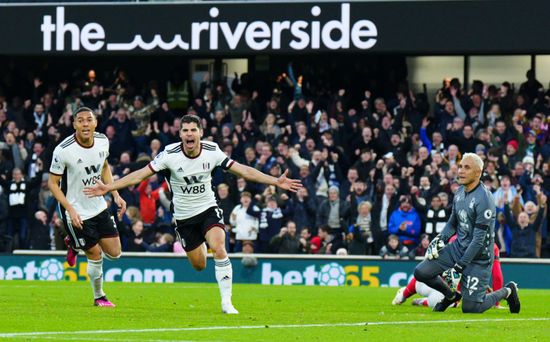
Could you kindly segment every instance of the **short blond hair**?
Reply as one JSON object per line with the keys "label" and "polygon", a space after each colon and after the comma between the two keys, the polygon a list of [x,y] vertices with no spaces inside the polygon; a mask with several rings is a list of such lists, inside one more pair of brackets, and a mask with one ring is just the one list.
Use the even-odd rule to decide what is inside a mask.
{"label": "short blond hair", "polygon": [[483,161],[477,154],[473,153],[465,153],[463,156],[462,160],[466,159],[468,158],[473,160],[476,165],[477,166],[478,166],[480,171],[483,171],[484,166],[484,162]]}

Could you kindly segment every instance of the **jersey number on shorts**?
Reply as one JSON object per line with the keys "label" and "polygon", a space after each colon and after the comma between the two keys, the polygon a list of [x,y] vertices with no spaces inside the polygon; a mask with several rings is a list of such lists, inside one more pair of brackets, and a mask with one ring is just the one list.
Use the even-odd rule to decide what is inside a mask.
{"label": "jersey number on shorts", "polygon": [[477,286],[479,282],[479,278],[475,277],[467,276],[466,288],[470,290],[471,292],[477,290],[478,288]]}

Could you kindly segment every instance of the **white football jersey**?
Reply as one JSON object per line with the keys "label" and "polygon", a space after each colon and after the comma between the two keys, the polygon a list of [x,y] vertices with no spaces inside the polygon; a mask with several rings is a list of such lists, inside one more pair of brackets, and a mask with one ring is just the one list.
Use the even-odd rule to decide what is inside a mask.
{"label": "white football jersey", "polygon": [[68,201],[75,209],[80,216],[84,220],[94,217],[103,211],[107,208],[107,204],[103,197],[98,197],[88,198],[83,192],[84,187],[94,185],[101,176],[103,166],[109,154],[109,142],[106,136],[100,133],[94,133],[94,144],[90,147],[85,147],[79,144],[74,135],[70,136],[65,139],[55,148],[50,169],[50,173],[57,175],[62,176],[61,187]]}
{"label": "white football jersey", "polygon": [[216,143],[205,141],[200,141],[201,146],[199,154],[193,158],[186,156],[182,149],[182,143],[178,143],[170,144],[149,163],[149,167],[156,173],[166,169],[166,176],[173,196],[172,200],[173,204],[174,217],[179,220],[187,219],[203,212],[210,207],[217,206],[217,202],[213,191],[211,182],[212,178],[211,174],[215,167],[219,166],[226,170],[228,170],[234,162],[222,151]]}

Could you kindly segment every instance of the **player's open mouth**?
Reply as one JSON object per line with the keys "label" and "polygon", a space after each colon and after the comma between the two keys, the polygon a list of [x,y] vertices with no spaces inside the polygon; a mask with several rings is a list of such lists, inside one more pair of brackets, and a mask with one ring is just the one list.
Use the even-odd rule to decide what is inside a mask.
{"label": "player's open mouth", "polygon": [[194,140],[186,140],[185,143],[186,146],[189,147],[193,147],[195,142]]}

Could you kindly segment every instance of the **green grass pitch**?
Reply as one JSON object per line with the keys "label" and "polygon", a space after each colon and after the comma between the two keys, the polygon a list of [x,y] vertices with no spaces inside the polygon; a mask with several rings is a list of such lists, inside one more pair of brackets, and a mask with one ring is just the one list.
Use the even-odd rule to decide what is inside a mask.
{"label": "green grass pitch", "polygon": [[92,306],[90,283],[80,282],[0,281],[0,340],[11,341],[286,341],[445,341],[550,341],[550,290],[519,290],[523,309],[519,315],[511,315],[508,310],[492,309],[481,315],[465,315],[458,309],[449,309],[444,313],[433,313],[428,308],[412,306],[409,300],[401,306],[390,305],[396,289],[386,288],[348,287],[234,285],[234,303],[241,315],[222,315],[220,307],[217,285],[190,283],[161,284],[108,283],[104,286],[109,298],[116,304],[117,308],[101,308]]}

